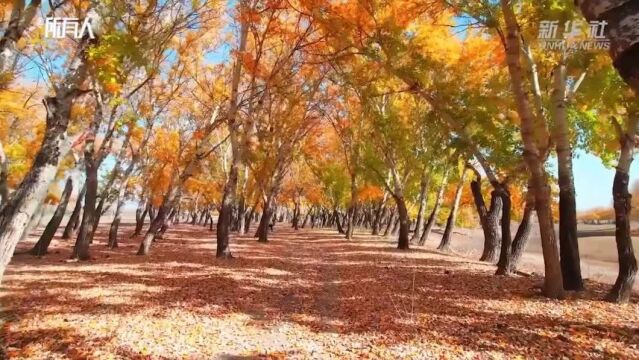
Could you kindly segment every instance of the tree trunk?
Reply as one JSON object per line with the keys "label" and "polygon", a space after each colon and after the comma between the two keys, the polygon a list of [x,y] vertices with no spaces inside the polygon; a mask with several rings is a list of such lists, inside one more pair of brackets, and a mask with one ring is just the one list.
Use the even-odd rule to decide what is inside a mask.
{"label": "tree trunk", "polygon": [[13,1],[13,8],[7,25],[0,40],[0,76],[4,77],[12,72],[17,62],[19,51],[17,44],[19,40],[23,37],[25,31],[31,24],[38,12],[42,0],[31,0],[27,8],[24,1]]}
{"label": "tree trunk", "polygon": [[391,231],[391,235],[397,235],[399,230],[399,213],[398,215],[394,220],[394,222]]}
{"label": "tree trunk", "polygon": [[354,223],[354,219],[356,215],[357,199],[356,177],[354,173],[351,173],[351,181],[350,185],[351,195],[350,205],[347,212],[346,225],[345,223],[346,229],[346,233],[345,235],[346,239],[352,239],[355,224]]}
{"label": "tree trunk", "polygon": [[[158,240],[159,239],[163,239],[164,236],[169,227],[170,224],[175,215],[176,210],[175,207],[171,206],[169,212],[168,210],[164,213],[169,215],[165,215],[160,228],[153,240],[154,242]],[[169,208],[168,205],[167,208]]]}
{"label": "tree trunk", "polygon": [[610,51],[610,55],[616,68],[621,76],[639,97],[639,34],[636,30],[639,26],[639,2],[628,0],[608,0],[604,1],[598,0],[576,0],[575,2],[580,8],[586,19],[590,21],[607,21],[606,36],[611,42]]}
{"label": "tree trunk", "polygon": [[166,216],[166,205],[164,204],[159,207],[159,208],[157,213],[153,220],[150,224],[149,228],[146,233],[143,240],[140,245],[140,246],[136,255],[144,256],[149,254],[150,248],[157,235],[161,230],[162,226],[164,225],[164,221]]}
{"label": "tree trunk", "polygon": [[[234,128],[238,109],[238,92],[242,68],[242,63],[238,57],[234,62],[231,83],[230,105],[227,116],[227,122],[229,126],[232,155],[232,159],[228,177],[224,189],[217,222],[216,237],[217,246],[216,251],[216,258],[232,258],[230,247],[230,231],[232,213],[232,209],[235,202],[237,184],[240,161],[240,154],[239,141],[237,132],[238,130]],[[242,54],[246,48],[247,38],[249,26],[247,22],[242,22],[240,33],[238,48],[238,54]],[[238,5],[238,11],[241,6],[243,6],[242,1]]]}
{"label": "tree trunk", "polygon": [[340,221],[339,214],[336,208],[334,210],[334,218],[337,228],[337,229],[340,234],[344,234],[345,232]]}
{"label": "tree trunk", "polygon": [[121,219],[120,212],[120,208],[119,210],[120,205],[118,203],[118,208],[116,208],[115,215],[115,216],[110,226],[108,243],[108,247],[112,249],[117,248],[118,246],[118,240],[117,236]]}
{"label": "tree trunk", "polygon": [[85,140],[84,155],[86,178],[86,184],[87,190],[85,194],[84,209],[81,224],[71,258],[81,260],[90,260],[89,248],[93,235],[93,229],[96,216],[96,199],[98,187],[98,166],[94,148],[95,144],[95,137],[102,117],[100,109],[100,106],[96,106],[96,112],[90,131]]}
{"label": "tree trunk", "polygon": [[447,183],[448,169],[447,169],[444,174],[439,190],[437,194],[436,200],[433,208],[423,231],[420,238],[419,245],[423,246],[427,240],[434,225],[442,202]]}
{"label": "tree trunk", "polygon": [[294,230],[298,230],[299,229],[300,215],[301,210],[300,207],[299,200],[295,200],[294,203],[294,209],[292,222],[292,226]]}
{"label": "tree trunk", "polygon": [[8,175],[8,160],[4,151],[3,145],[0,141],[0,207],[7,202],[9,198]]}
{"label": "tree trunk", "polygon": [[238,216],[238,234],[243,236],[246,232],[246,214],[248,210],[246,207],[246,201],[244,197],[244,195],[241,199],[240,206],[241,211],[239,211]]}
{"label": "tree trunk", "polygon": [[309,219],[310,215],[313,210],[312,206],[311,208],[308,209],[304,217],[304,219],[302,223],[301,228],[305,228]]}
{"label": "tree trunk", "polygon": [[628,120],[627,128],[625,132],[619,131],[621,147],[619,158],[612,189],[615,214],[615,222],[616,226],[615,235],[619,265],[619,273],[614,285],[607,296],[607,300],[619,303],[629,302],[637,270],[637,265],[632,242],[630,224],[631,221],[630,214],[632,206],[631,201],[632,195],[628,192],[629,182],[629,170],[631,165],[636,144],[635,143],[636,129],[639,118],[633,117],[637,114],[633,114],[634,116]]}
{"label": "tree trunk", "polygon": [[534,211],[534,198],[529,191],[526,196],[526,201],[523,215],[511,247],[510,258],[507,265],[510,267],[506,272],[512,272],[516,270],[519,262],[528,242],[530,233],[532,228],[531,223],[531,218]]}
{"label": "tree trunk", "polygon": [[385,205],[387,200],[388,195],[388,191],[385,191],[382,199],[379,204],[376,211],[372,225],[372,235],[379,235],[380,228],[382,224],[381,223],[384,214],[386,209]]}
{"label": "tree trunk", "polygon": [[75,235],[75,230],[77,229],[82,208],[84,198],[86,191],[86,183],[84,183],[82,189],[78,195],[75,203],[73,211],[69,219],[62,235],[62,239],[69,239]]}
{"label": "tree trunk", "polygon": [[45,228],[40,238],[30,252],[31,255],[40,256],[47,254],[48,248],[64,216],[72,191],[72,179],[68,178],[66,182],[65,187],[61,196],[60,201],[52,217]]}
{"label": "tree trunk", "polygon": [[238,168],[239,158],[236,160],[234,159],[231,165],[228,178],[225,186],[222,203],[221,203],[217,225],[217,244],[216,257],[221,258],[233,258],[230,249],[230,229],[233,206],[238,177]]}
{"label": "tree trunk", "polygon": [[[204,217],[204,221],[202,225],[203,227],[207,227],[209,225],[210,217],[210,213],[207,208],[205,211],[203,215]],[[180,217],[176,217],[176,219],[178,218]]]}
{"label": "tree trunk", "polygon": [[511,258],[510,254],[511,250],[512,242],[510,226],[511,218],[511,200],[509,191],[503,184],[498,191],[499,196],[502,201],[501,235],[502,233],[500,255],[497,267],[496,275],[509,275],[511,268],[510,262]]}
{"label": "tree trunk", "polygon": [[[112,222],[110,228],[109,234],[108,247],[112,249],[118,247],[118,238],[117,240],[119,226],[121,221],[121,209],[124,204],[124,198],[126,190],[126,182],[123,182],[119,190],[117,197],[117,202]],[[137,208],[136,210],[136,217],[137,215]]]}
{"label": "tree trunk", "polygon": [[[206,209],[202,209],[199,214],[198,225],[203,226],[205,226],[205,222],[204,224],[205,218],[206,213],[207,215],[207,211]],[[172,213],[175,214],[175,212]],[[174,214],[173,216],[175,216]]]}
{"label": "tree trunk", "polygon": [[268,238],[269,228],[271,225],[271,221],[274,215],[271,206],[271,198],[266,198],[264,205],[264,210],[261,217],[257,232],[258,242],[262,242],[264,243],[268,242]]}
{"label": "tree trunk", "polygon": [[552,98],[552,116],[553,122],[552,133],[556,146],[558,169],[559,201],[559,231],[560,261],[563,277],[563,285],[566,290],[583,290],[583,282],[581,274],[577,230],[577,222],[575,192],[572,165],[572,150],[569,137],[569,127],[566,108],[566,66],[562,61],[554,70],[554,76]]}
{"label": "tree trunk", "polygon": [[156,211],[152,205],[149,205],[148,212],[149,222],[153,222],[156,216]]}
{"label": "tree trunk", "polygon": [[393,195],[396,202],[398,211],[399,226],[398,249],[407,250],[409,249],[409,221],[407,208],[405,203],[405,199],[401,196]]}
{"label": "tree trunk", "polygon": [[471,189],[474,201],[478,214],[484,235],[484,242],[483,251],[479,261],[494,262],[497,260],[497,250],[500,244],[499,237],[499,229],[498,225],[499,217],[499,213],[502,207],[501,199],[497,196],[495,192],[491,192],[491,200],[490,209],[486,209],[484,199],[481,191],[481,178],[478,172],[475,170],[475,178],[471,183]]}
{"label": "tree trunk", "polygon": [[511,0],[500,0],[507,31],[505,42],[506,58],[516,105],[521,124],[520,130],[524,148],[524,159],[531,176],[532,190],[535,196],[535,203],[539,224],[545,271],[545,275],[543,293],[550,298],[563,298],[563,281],[559,256],[559,252],[552,215],[550,187],[548,180],[548,176],[544,167],[545,154],[537,144],[538,138],[543,137],[548,134],[545,122],[535,118],[525,86],[524,73],[521,66],[521,38],[516,17],[511,6]]}
{"label": "tree trunk", "polygon": [[251,207],[250,211],[246,217],[244,230],[244,234],[248,233],[250,229],[250,227],[253,217],[255,213],[255,206]]}
{"label": "tree trunk", "polygon": [[111,204],[107,204],[107,208],[105,209],[104,207],[106,202],[106,198],[100,198],[94,212],[94,216],[93,223],[91,227],[90,237],[89,241],[92,245],[94,236],[99,226],[100,221],[103,214],[107,211]]}
{"label": "tree trunk", "polygon": [[428,198],[428,190],[430,179],[430,177],[425,168],[421,177],[419,197],[418,204],[419,202],[419,207],[416,219],[415,229],[410,242],[414,242],[421,238],[421,232],[423,224],[424,212],[425,214]]}
{"label": "tree trunk", "polygon": [[448,217],[445,230],[440,243],[437,249],[443,251],[449,251],[452,234],[455,226],[459,204],[462,196],[463,188],[466,176],[466,169],[464,169],[460,180],[455,192],[454,199],[451,208],[450,213]]}
{"label": "tree trunk", "polygon": [[388,220],[386,224],[386,227],[382,236],[386,237],[387,236],[388,236],[394,223],[396,213],[395,209],[394,209],[390,211],[388,216]]}
{"label": "tree trunk", "polygon": [[144,220],[146,217],[150,207],[150,203],[145,206],[144,205],[144,210],[139,206],[144,204],[139,204],[136,210],[136,226],[134,231],[130,237],[132,238],[141,235],[143,226],[144,226]]}
{"label": "tree trunk", "polygon": [[[19,241],[25,233],[28,224],[34,214],[38,209],[46,195],[49,186],[56,174],[59,162],[70,147],[71,143],[66,133],[70,111],[74,96],[61,90],[59,95],[62,99],[55,97],[46,97],[45,102],[47,110],[46,130],[42,144],[29,171],[20,185],[0,211],[0,281]],[[72,71],[71,79],[76,80],[76,76],[84,78],[84,72],[80,70]],[[70,87],[76,84],[74,80],[68,84],[63,84]]]}

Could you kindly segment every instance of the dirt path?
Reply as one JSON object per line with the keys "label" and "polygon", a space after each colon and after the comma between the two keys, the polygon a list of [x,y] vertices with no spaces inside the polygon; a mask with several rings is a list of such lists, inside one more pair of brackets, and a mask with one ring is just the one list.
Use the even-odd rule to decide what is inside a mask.
{"label": "dirt path", "polygon": [[[618,272],[617,251],[614,236],[580,236],[579,242],[582,276],[587,279],[610,284],[615,282]],[[452,241],[452,249],[456,254],[473,259],[479,259],[483,248],[483,234],[481,229],[473,229],[457,228],[454,233]],[[542,274],[544,270],[544,263],[538,226],[535,224],[532,229],[530,240],[521,260],[520,267],[524,271]],[[585,232],[602,232],[609,231],[610,225],[578,225]],[[426,248],[434,248],[439,242],[444,229],[435,229],[432,233]],[[635,248],[639,248],[639,237],[635,236],[633,240]],[[515,234],[517,225],[513,221],[512,234]],[[634,289],[639,291],[639,282],[635,282]]]}
{"label": "dirt path", "polygon": [[233,239],[234,260],[215,260],[213,234],[196,226],[180,225],[171,229],[166,238],[153,245],[150,257],[134,256],[139,240],[122,237],[120,249],[106,250],[104,234],[100,231],[91,250],[95,259],[88,263],[66,263],[72,244],[55,241],[50,255],[38,260],[25,254],[14,258],[3,285],[1,303],[11,314],[11,321],[1,331],[10,358],[37,359],[183,359],[284,359],[407,359],[452,358],[575,357],[584,356],[598,358],[639,357],[639,305],[618,306],[598,301],[607,286],[589,282],[590,291],[579,300],[549,301],[537,295],[538,278],[494,277],[492,266],[424,249],[400,252],[387,240],[359,234],[349,243],[330,230],[303,230],[296,232],[282,225],[277,228],[269,244],[259,244],[249,236]]}

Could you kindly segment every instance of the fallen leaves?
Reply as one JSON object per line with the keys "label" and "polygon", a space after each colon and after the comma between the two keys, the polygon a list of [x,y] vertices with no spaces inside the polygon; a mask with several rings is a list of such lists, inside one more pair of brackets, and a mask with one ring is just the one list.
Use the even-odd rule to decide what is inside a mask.
{"label": "fallen leaves", "polygon": [[589,282],[587,292],[575,299],[558,301],[541,298],[533,288],[539,277],[494,277],[492,266],[421,249],[401,253],[384,240],[361,235],[350,243],[338,238],[329,230],[303,230],[275,229],[272,243],[259,244],[249,237],[234,239],[235,260],[215,260],[212,235],[198,227],[175,225],[147,259],[131,255],[125,239],[120,249],[103,249],[104,233],[97,237],[95,246],[97,263],[59,263],[68,256],[69,244],[56,242],[54,252],[42,259],[19,255],[10,266],[2,294],[2,303],[14,316],[2,330],[8,357],[19,359],[202,359],[239,356],[257,359],[390,359],[610,358],[639,358],[639,308],[636,303],[620,306],[600,301],[605,286]]}

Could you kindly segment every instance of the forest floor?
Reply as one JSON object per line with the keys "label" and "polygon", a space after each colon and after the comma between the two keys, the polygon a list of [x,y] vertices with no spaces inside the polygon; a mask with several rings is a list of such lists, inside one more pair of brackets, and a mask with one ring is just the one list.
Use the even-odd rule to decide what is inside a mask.
{"label": "forest floor", "polygon": [[[561,301],[544,299],[539,293],[540,277],[494,277],[494,266],[431,250],[433,245],[400,252],[390,240],[359,234],[349,242],[330,229],[304,229],[296,232],[279,224],[267,244],[258,243],[251,237],[236,237],[232,244],[235,260],[215,260],[213,234],[199,227],[175,224],[162,240],[154,243],[149,257],[134,256],[140,240],[121,237],[120,248],[111,251],[104,246],[105,228],[100,230],[92,247],[92,262],[66,263],[72,243],[54,240],[50,254],[42,258],[16,254],[5,276],[0,299],[6,321],[1,334],[7,356],[16,359],[418,359],[449,358],[474,359],[527,358],[639,358],[639,305],[636,298],[629,305],[616,305],[601,301],[609,285],[588,281],[586,291]],[[121,234],[130,234],[131,226],[123,226]],[[26,241],[19,249],[28,249],[33,241]]]}

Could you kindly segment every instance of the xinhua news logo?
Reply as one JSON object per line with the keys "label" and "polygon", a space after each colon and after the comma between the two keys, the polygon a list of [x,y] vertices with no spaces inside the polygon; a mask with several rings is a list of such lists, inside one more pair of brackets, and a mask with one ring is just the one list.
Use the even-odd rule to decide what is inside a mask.
{"label": "xinhua news logo", "polygon": [[80,39],[87,35],[92,39],[94,39],[94,33],[90,22],[88,18],[84,18],[84,22],[77,18],[71,18],[63,17],[65,18],[47,17],[45,23],[45,37],[48,38],[61,39],[70,36],[75,39]]}
{"label": "xinhua news logo", "polygon": [[[565,22],[561,24],[558,20],[548,20],[540,22],[538,37],[542,49],[564,51],[574,51],[581,50],[585,51],[610,50],[610,41],[606,36],[606,28],[608,24],[606,21],[591,21],[587,23],[579,21],[571,20]],[[559,29],[563,30],[559,35]]]}

